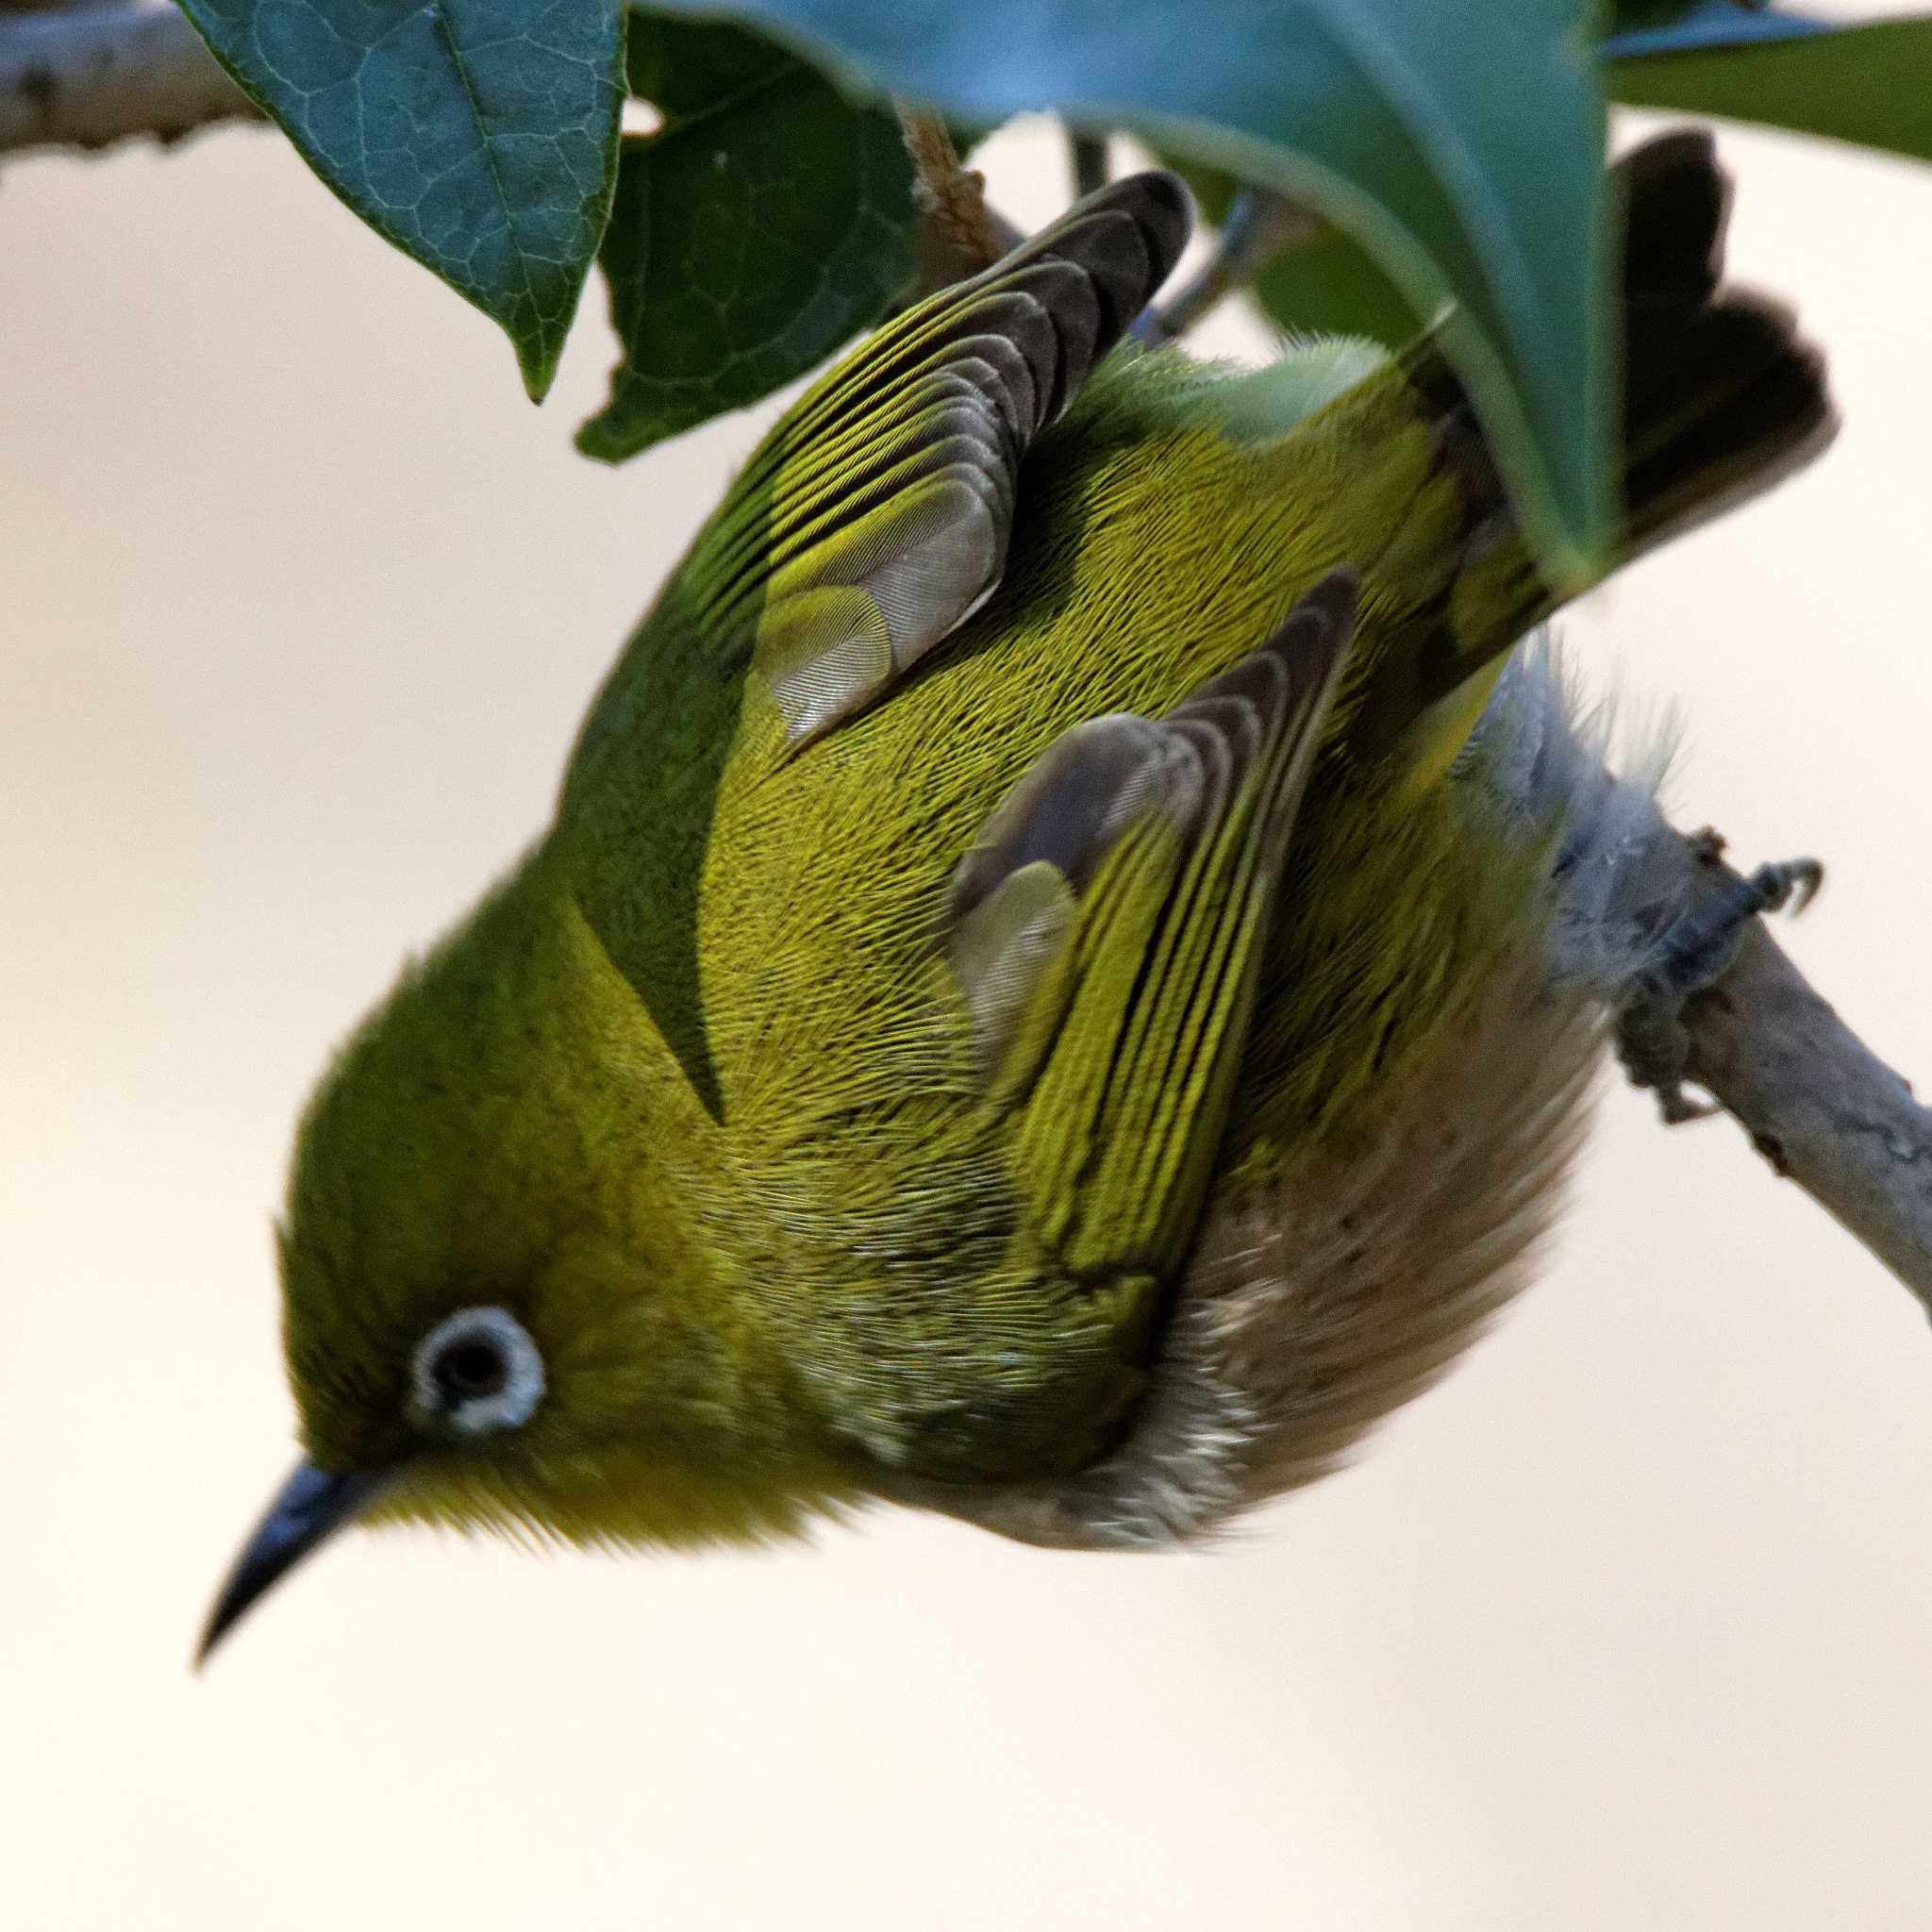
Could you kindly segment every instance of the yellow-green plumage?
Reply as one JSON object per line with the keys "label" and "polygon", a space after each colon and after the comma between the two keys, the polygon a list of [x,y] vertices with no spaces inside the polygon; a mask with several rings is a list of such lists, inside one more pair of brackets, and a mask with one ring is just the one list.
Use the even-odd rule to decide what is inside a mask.
{"label": "yellow-green plumage", "polygon": [[[1513,822],[1457,758],[1507,646],[1556,601],[1521,544],[1459,388],[1425,345],[1403,360],[1322,344],[1261,377],[1124,353],[1080,379],[1163,275],[1185,229],[1177,190],[1151,176],[1108,191],[1011,261],[895,323],[804,399],[765,442],[633,639],[585,724],[553,828],[473,919],[408,975],[338,1059],[302,1130],[283,1244],[289,1352],[309,1457],[324,1471],[392,1471],[374,1510],[602,1538],[682,1541],[787,1529],[812,1508],[884,1493],[1048,1541],[1131,1543],[1188,1533],[1327,1465],[1361,1428],[1440,1370],[1511,1285],[1566,1159],[1594,1041],[1590,989],[1564,985],[1547,939],[1558,821]],[[1630,532],[1646,541],[1814,442],[1826,417],[1815,369],[1770,310],[1711,300],[1723,197],[1705,144],[1679,137],[1634,172]],[[503,1310],[541,1361],[527,1417],[473,1429],[422,1339],[461,1309]],[[1670,383],[1680,341],[1727,373]]]}

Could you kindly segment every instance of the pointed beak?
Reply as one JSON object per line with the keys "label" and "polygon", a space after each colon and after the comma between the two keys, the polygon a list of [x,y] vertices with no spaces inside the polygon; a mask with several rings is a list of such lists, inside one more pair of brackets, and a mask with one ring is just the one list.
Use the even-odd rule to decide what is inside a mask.
{"label": "pointed beak", "polygon": [[325,1472],[306,1461],[298,1465],[273,1500],[231,1568],[206,1622],[194,1661],[198,1670],[223,1637],[273,1585],[340,1527],[357,1517],[391,1480],[391,1472]]}

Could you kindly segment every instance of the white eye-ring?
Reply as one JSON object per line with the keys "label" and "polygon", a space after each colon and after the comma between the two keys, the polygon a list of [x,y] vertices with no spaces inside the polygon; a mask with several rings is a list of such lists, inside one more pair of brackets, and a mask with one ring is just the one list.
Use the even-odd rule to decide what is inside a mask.
{"label": "white eye-ring", "polygon": [[526,1330],[508,1311],[495,1306],[459,1310],[437,1325],[419,1344],[412,1365],[412,1395],[417,1413],[466,1436],[517,1427],[527,1420],[545,1391],[545,1374],[541,1355]]}

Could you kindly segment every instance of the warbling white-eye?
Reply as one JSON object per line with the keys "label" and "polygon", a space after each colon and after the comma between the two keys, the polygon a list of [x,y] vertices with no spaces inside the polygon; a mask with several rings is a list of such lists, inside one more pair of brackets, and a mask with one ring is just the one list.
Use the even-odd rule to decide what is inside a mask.
{"label": "warbling white-eye", "polygon": [[[1155,173],[1107,187],[995,266],[899,315],[813,387],[766,436],[631,640],[582,727],[552,824],[481,906],[398,983],[336,1058],[301,1124],[280,1245],[287,1357],[307,1456],[242,1554],[209,1619],[205,1646],[331,1529],[357,1517],[513,1525],[575,1541],[685,1544],[791,1532],[820,1511],[875,1497],[937,1507],[1040,1543],[1124,1547],[1182,1540],[1324,1470],[1374,1422],[1433,1379],[1515,1287],[1559,1195],[1605,1008],[1656,937],[1619,882],[1656,809],[1644,786],[1608,780],[1548,658],[1509,651],[1562,597],[1521,536],[1469,397],[1430,338],[1394,358],[1360,341],[1317,341],[1254,374],[1118,345],[1179,254],[1190,221],[1179,185]],[[1763,486],[1820,445],[1831,425],[1819,365],[1777,307],[1718,287],[1726,188],[1702,135],[1673,134],[1624,163],[1623,558]]]}

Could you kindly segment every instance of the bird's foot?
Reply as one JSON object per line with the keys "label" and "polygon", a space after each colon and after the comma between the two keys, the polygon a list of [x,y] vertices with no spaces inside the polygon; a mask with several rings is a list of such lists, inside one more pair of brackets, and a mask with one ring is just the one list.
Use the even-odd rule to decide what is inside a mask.
{"label": "bird's foot", "polygon": [[1671,1124],[1706,1118],[1720,1110],[1711,1103],[1691,1100],[1684,1091],[1690,1040],[1681,1018],[1686,1001],[1714,985],[1730,967],[1750,920],[1789,907],[1794,916],[1805,908],[1823,883],[1824,866],[1809,857],[1764,864],[1747,876],[1718,870],[1724,841],[1708,826],[1689,837],[1695,858],[1712,871],[1709,893],[1677,914],[1659,933],[1650,962],[1636,977],[1615,1024],[1615,1051],[1632,1085],[1656,1091],[1663,1120]]}

